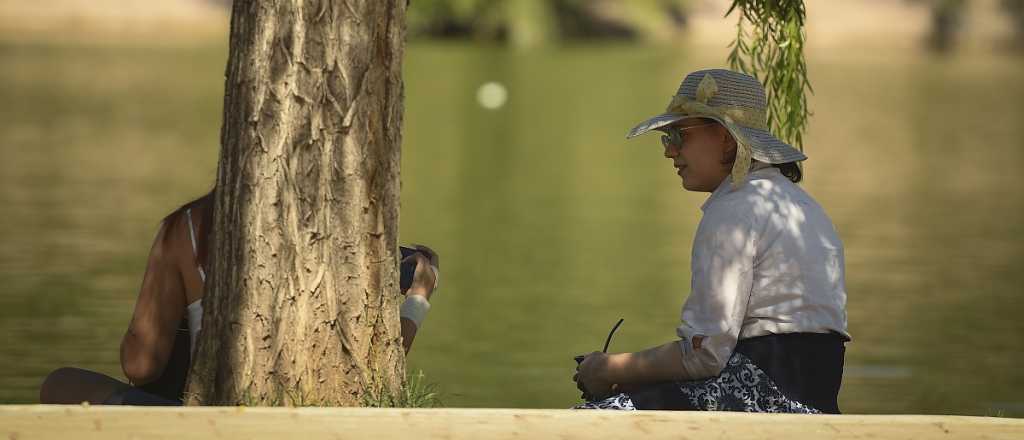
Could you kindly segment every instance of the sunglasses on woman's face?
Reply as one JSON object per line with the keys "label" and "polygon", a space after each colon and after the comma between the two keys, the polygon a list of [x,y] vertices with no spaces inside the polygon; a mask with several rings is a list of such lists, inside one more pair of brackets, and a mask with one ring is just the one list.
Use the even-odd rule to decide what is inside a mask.
{"label": "sunglasses on woman's face", "polygon": [[682,147],[684,140],[684,134],[685,130],[712,125],[712,122],[698,125],[685,127],[673,126],[664,127],[659,130],[665,133],[661,138],[662,143],[665,148]]}

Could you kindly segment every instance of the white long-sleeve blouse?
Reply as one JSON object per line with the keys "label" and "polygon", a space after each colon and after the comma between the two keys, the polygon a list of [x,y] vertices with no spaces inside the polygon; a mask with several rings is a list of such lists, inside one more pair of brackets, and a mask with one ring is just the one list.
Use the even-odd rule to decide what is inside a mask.
{"label": "white long-sleeve blouse", "polygon": [[[831,221],[816,201],[772,166],[751,171],[743,185],[734,189],[728,178],[715,190],[701,208],[704,213],[693,244],[691,292],[682,309],[682,323],[677,329],[683,354],[682,364],[687,380],[716,376],[726,364],[739,340],[762,335],[801,332],[824,333],[837,332],[848,338],[843,246]],[[699,349],[694,348],[693,337],[704,336]]]}

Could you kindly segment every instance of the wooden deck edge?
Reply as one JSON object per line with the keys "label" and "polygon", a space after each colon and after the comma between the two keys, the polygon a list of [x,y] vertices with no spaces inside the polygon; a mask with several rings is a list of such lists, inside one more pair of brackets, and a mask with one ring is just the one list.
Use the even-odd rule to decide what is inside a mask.
{"label": "wooden deck edge", "polygon": [[338,408],[152,407],[12,405],[0,407],[0,440],[141,439],[251,439],[255,438],[338,439],[513,439],[557,438],[564,439],[626,438],[759,439],[851,439],[874,438],[915,440],[940,439],[1024,439],[1024,419],[953,416],[899,415],[846,415],[836,416],[644,411],[640,412],[503,409],[394,409]]}

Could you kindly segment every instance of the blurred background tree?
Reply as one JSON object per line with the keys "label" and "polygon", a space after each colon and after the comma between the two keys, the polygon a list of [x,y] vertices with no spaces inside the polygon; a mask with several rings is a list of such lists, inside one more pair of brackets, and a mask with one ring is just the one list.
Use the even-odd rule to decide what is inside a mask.
{"label": "blurred background tree", "polygon": [[690,2],[685,0],[517,0],[416,0],[411,2],[408,19],[410,35],[446,38],[469,38],[507,43],[517,47],[529,47],[559,41],[590,39],[614,39],[656,41],[669,40],[685,27],[686,19],[686,7]]}
{"label": "blurred background tree", "polygon": [[[699,0],[411,0],[408,22],[411,37],[451,39],[471,39],[509,44],[516,47],[532,46],[555,42],[579,40],[631,40],[643,42],[665,42],[681,36],[695,10],[703,6]],[[928,30],[924,42],[929,49],[939,53],[949,53],[963,36],[966,18],[977,5],[963,0],[901,0],[907,3],[922,5],[930,11]],[[1024,0],[999,0],[993,2],[1012,23],[1016,32],[1013,46],[1024,49]],[[761,10],[758,5],[777,5],[780,11],[785,11],[803,1],[771,0],[767,1],[731,1],[733,8],[750,9],[757,15]],[[209,3],[229,7],[233,0],[204,0]]]}
{"label": "blurred background tree", "polygon": [[966,2],[963,0],[930,0],[932,3],[931,33],[928,40],[929,47],[937,52],[944,53],[948,52],[953,48],[957,36],[961,30],[966,9]]}
{"label": "blurred background tree", "polygon": [[[678,36],[685,28],[691,1],[683,0],[414,0],[411,5],[408,21],[411,34],[443,38],[472,38],[506,43],[516,47],[531,47],[558,41],[609,39],[652,41],[666,41]],[[771,104],[768,124],[784,139],[801,148],[809,114],[806,93],[811,90],[803,54],[805,9],[802,0],[734,0],[729,12],[739,11],[738,31],[728,60],[732,68],[754,75],[765,84]]]}
{"label": "blurred background tree", "polygon": [[1016,31],[1016,41],[1015,41],[1017,48],[1024,48],[1024,0],[1002,0],[1001,4],[1008,15],[1010,16],[1014,23]]}
{"label": "blurred background tree", "polygon": [[[972,3],[962,0],[912,0],[919,3],[928,3],[931,10],[931,24],[929,34],[926,41],[928,48],[937,53],[950,53],[955,47],[965,30],[965,20],[971,12]],[[1018,49],[1024,48],[1024,0],[1000,0],[999,4],[1003,12],[1012,23],[1015,33],[1015,37],[1011,45]]]}

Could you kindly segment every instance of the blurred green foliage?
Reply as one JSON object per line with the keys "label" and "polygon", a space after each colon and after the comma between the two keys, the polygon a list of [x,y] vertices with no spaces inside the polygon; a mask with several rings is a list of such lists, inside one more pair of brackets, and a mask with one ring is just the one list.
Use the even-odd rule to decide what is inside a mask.
{"label": "blurred green foliage", "polygon": [[[927,40],[928,47],[935,52],[942,53],[948,53],[953,50],[964,28],[964,18],[971,13],[971,3],[964,0],[913,0],[920,3],[927,3],[931,10],[931,26]],[[999,4],[1002,10],[1012,22],[1016,31],[1016,41],[1014,42],[1018,49],[1024,48],[1024,0],[1001,0]]]}
{"label": "blurred green foliage", "polygon": [[967,4],[964,0],[931,0],[932,5],[931,24],[931,29],[928,41],[929,47],[936,52],[948,52],[953,48],[957,35],[961,29],[966,10]]}
{"label": "blurred green foliage", "polygon": [[[689,1],[683,0],[413,0],[408,15],[409,30],[413,35],[437,37],[468,38],[506,43],[516,47],[530,47],[558,41],[592,39],[623,39],[647,41],[666,41],[676,35],[686,25]],[[754,75],[765,84],[769,97],[769,123],[775,133],[802,149],[803,135],[809,116],[806,94],[810,89],[803,52],[805,38],[804,25],[805,12],[802,0],[735,0],[730,11],[739,10],[738,33],[728,60],[732,68]]]}
{"label": "blurred green foliage", "polygon": [[1013,20],[1017,31],[1017,43],[1019,47],[1024,48],[1024,0],[1002,0],[1002,5],[1004,9],[1010,16]]}
{"label": "blurred green foliage", "polygon": [[569,40],[594,39],[617,39],[655,41],[668,40],[685,26],[687,0],[430,0],[413,0],[408,11],[408,23],[411,35],[447,38],[466,38],[507,43],[517,47],[527,47]]}

